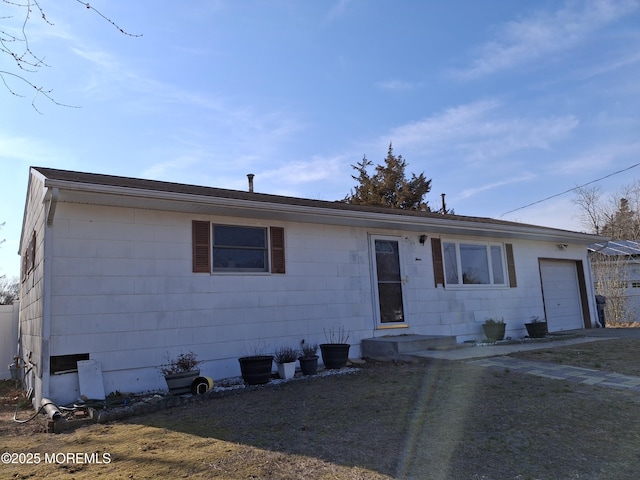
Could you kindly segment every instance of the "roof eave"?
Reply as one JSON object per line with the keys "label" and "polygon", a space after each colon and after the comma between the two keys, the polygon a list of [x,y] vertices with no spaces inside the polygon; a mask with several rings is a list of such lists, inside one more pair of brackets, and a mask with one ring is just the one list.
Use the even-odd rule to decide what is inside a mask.
{"label": "roof eave", "polygon": [[594,235],[524,224],[498,224],[430,216],[426,217],[362,211],[363,210],[348,210],[240,199],[171,192],[107,185],[101,185],[61,180],[48,179],[44,182],[46,187],[57,187],[60,191],[59,202],[66,202],[175,211],[197,214],[221,215],[287,221],[292,221],[386,229],[395,229],[429,234],[464,235],[571,243],[589,245],[607,238]]}

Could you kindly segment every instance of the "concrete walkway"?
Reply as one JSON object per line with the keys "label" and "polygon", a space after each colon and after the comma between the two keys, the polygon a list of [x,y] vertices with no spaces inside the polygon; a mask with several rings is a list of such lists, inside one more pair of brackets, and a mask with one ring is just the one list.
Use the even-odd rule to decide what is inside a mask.
{"label": "concrete walkway", "polygon": [[589,342],[606,340],[614,338],[635,338],[640,339],[640,328],[627,328],[625,329],[603,329],[581,330],[573,332],[565,332],[567,338],[552,336],[553,340],[543,341],[532,340],[519,343],[509,343],[486,346],[473,346],[463,347],[451,350],[439,350],[411,353],[416,357],[466,361],[471,364],[489,368],[505,369],[546,378],[562,380],[578,383],[603,386],[640,392],[640,377],[631,376],[610,372],[566,365],[555,364],[547,362],[536,362],[508,357],[511,353],[525,351],[544,349]]}
{"label": "concrete walkway", "polygon": [[494,357],[490,358],[471,361],[469,363],[475,365],[492,368],[496,368],[529,374],[550,379],[563,380],[583,384],[604,386],[614,388],[632,390],[640,393],[640,377],[629,376],[616,373],[545,362],[535,362],[508,357]]}
{"label": "concrete walkway", "polygon": [[489,357],[510,355],[511,353],[536,350],[575,344],[591,342],[601,340],[605,340],[611,337],[591,337],[583,336],[577,337],[568,335],[566,339],[552,339],[529,340],[520,342],[506,343],[501,343],[490,345],[481,345],[471,344],[452,349],[432,350],[427,350],[409,353],[412,357],[425,358],[436,358],[450,360],[469,360]]}

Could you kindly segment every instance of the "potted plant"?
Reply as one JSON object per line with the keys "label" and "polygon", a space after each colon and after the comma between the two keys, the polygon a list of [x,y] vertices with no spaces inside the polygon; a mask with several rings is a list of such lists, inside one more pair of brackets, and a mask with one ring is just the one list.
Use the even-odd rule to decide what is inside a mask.
{"label": "potted plant", "polygon": [[315,375],[317,372],[318,362],[318,358],[317,352],[318,348],[318,344],[305,343],[304,338],[300,343],[300,355],[298,359],[299,361],[302,374],[306,376],[311,375]]}
{"label": "potted plant", "polygon": [[202,362],[197,360],[197,356],[194,352],[190,351],[186,353],[181,353],[176,357],[172,357],[167,353],[167,363],[161,366],[160,369],[166,381],[170,394],[181,394],[191,392],[192,383],[200,374],[200,370],[196,367]]}
{"label": "potted plant", "polygon": [[285,379],[293,378],[295,374],[295,364],[297,356],[297,352],[294,348],[287,346],[283,346],[276,350],[274,357],[280,378]]}
{"label": "potted plant", "polygon": [[525,324],[529,338],[541,338],[545,337],[548,332],[547,328],[547,324],[546,320],[542,320],[537,316],[532,316],[530,322]]}
{"label": "potted plant", "polygon": [[264,349],[260,346],[253,349],[254,354],[241,357],[238,360],[240,364],[242,378],[247,385],[252,385],[265,384],[269,382],[271,378],[273,360],[274,356],[261,353]]}
{"label": "potted plant", "polygon": [[505,328],[506,326],[502,318],[498,319],[487,318],[483,324],[483,329],[484,333],[488,340],[493,342],[503,340],[505,335]]}
{"label": "potted plant", "polygon": [[320,345],[323,362],[327,369],[339,369],[347,364],[350,345],[347,343],[349,335],[345,333],[344,327],[339,327],[337,330],[333,328],[324,332],[327,342]]}

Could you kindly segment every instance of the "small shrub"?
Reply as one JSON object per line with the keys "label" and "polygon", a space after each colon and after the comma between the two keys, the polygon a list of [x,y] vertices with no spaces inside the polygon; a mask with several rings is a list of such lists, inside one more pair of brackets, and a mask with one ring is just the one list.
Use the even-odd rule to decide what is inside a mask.
{"label": "small shrub", "polygon": [[293,348],[288,346],[284,346],[277,349],[274,355],[275,362],[279,364],[295,362],[297,358],[297,351]]}
{"label": "small shrub", "polygon": [[304,338],[300,343],[301,356],[307,358],[313,357],[317,355],[318,345],[317,343],[312,344],[310,343],[305,343],[305,342]]}
{"label": "small shrub", "polygon": [[167,364],[160,367],[161,372],[165,375],[181,373],[193,371],[202,361],[197,360],[197,356],[194,352],[191,351],[179,354],[176,358],[171,358],[167,352]]}
{"label": "small shrub", "polygon": [[327,343],[336,344],[344,344],[348,342],[349,334],[345,330],[343,326],[336,328],[332,328],[327,331],[325,328],[324,333]]}

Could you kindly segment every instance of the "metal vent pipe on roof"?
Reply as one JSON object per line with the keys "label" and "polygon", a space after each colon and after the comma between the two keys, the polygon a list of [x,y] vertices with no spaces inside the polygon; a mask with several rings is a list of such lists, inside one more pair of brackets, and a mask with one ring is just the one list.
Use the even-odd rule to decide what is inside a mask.
{"label": "metal vent pipe on roof", "polygon": [[254,190],[253,180],[255,175],[251,173],[246,175],[248,178],[249,192],[253,192]]}

